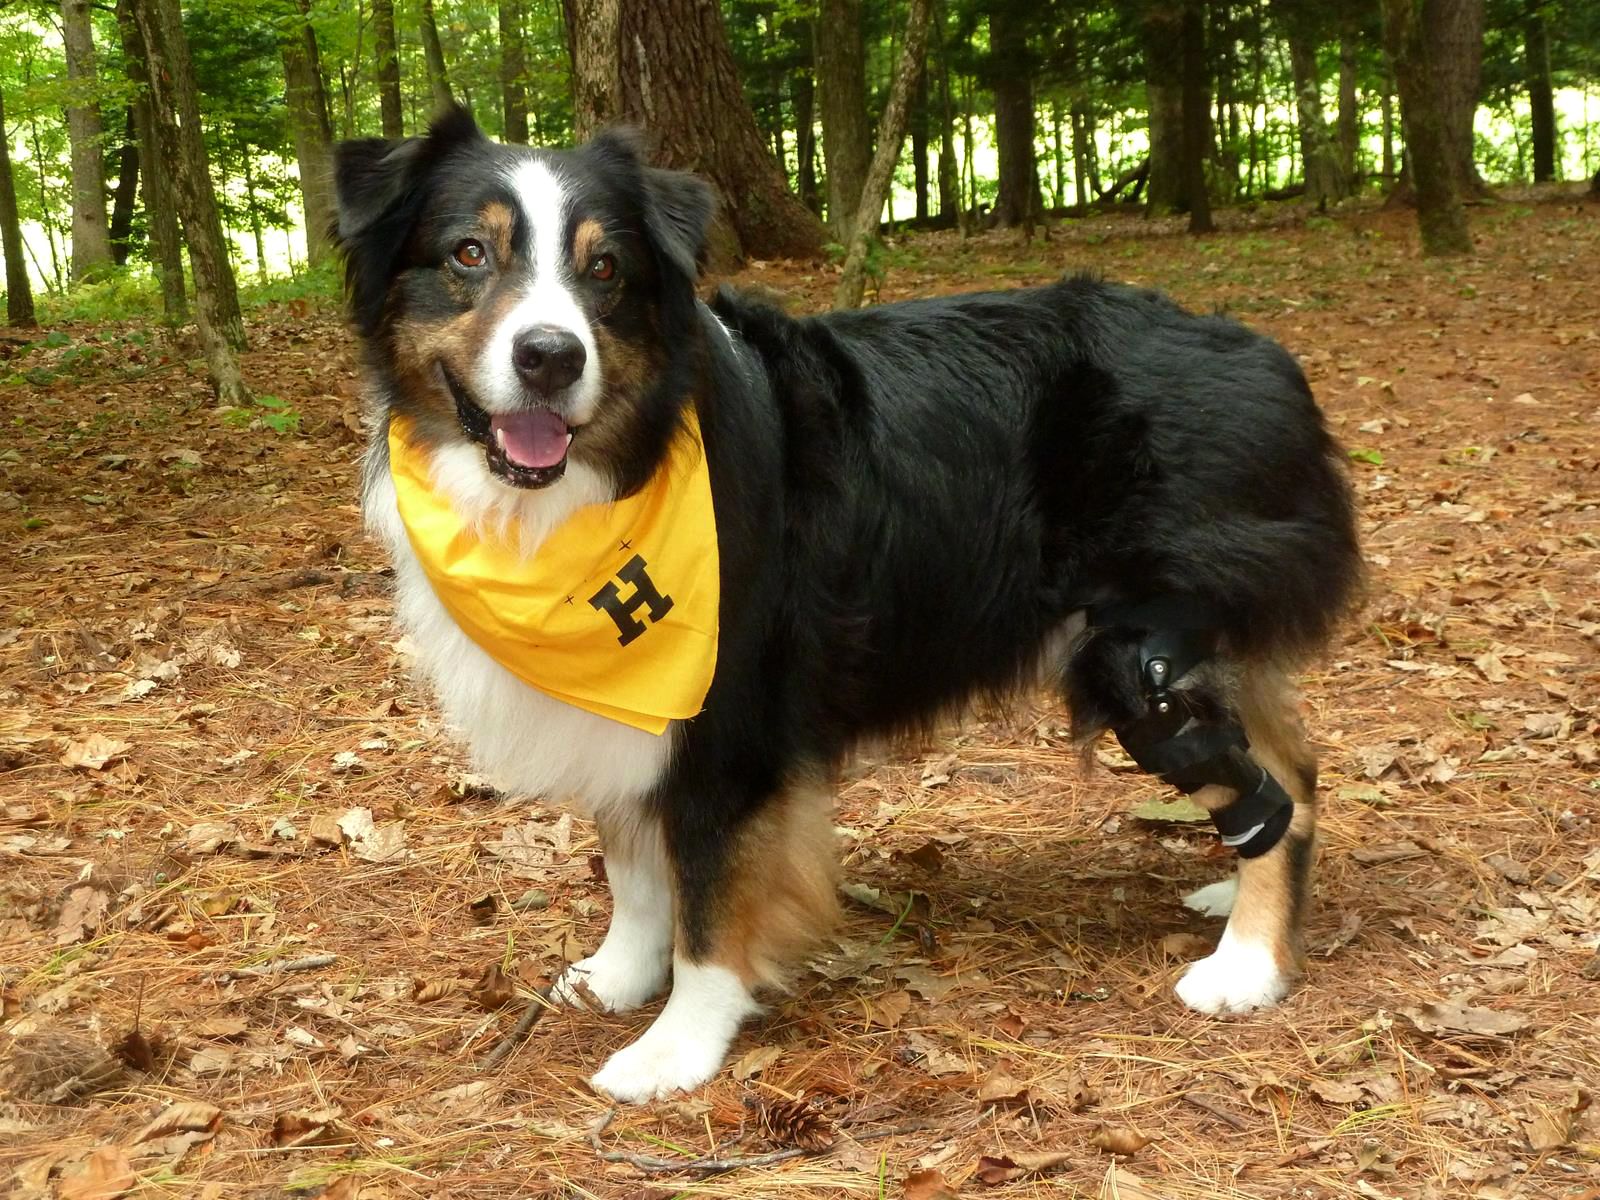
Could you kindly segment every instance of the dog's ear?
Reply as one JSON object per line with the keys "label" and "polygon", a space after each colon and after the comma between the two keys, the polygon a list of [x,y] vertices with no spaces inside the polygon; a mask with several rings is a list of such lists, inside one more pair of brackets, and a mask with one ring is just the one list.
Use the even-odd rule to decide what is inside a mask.
{"label": "dog's ear", "polygon": [[589,152],[637,174],[643,188],[643,206],[646,231],[665,264],[694,281],[705,259],[710,228],[716,207],[716,197],[711,185],[691,173],[648,166],[647,135],[629,126],[611,126],[595,136],[588,145]]}
{"label": "dog's ear", "polygon": [[393,140],[369,138],[341,142],[335,149],[334,177],[336,200],[334,238],[343,253],[352,314],[363,334],[372,332],[381,311],[383,298],[421,209],[425,182],[435,164],[449,151],[484,137],[469,113],[458,105],[441,114],[425,136]]}

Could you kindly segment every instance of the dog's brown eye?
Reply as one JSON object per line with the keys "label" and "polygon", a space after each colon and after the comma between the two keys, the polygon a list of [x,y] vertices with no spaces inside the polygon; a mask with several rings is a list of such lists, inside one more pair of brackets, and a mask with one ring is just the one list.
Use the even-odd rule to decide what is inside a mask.
{"label": "dog's brown eye", "polygon": [[597,281],[606,282],[612,280],[616,273],[616,265],[614,257],[608,254],[598,256],[591,261],[589,268],[589,276]]}
{"label": "dog's brown eye", "polygon": [[484,266],[487,261],[487,254],[483,245],[475,240],[466,240],[457,246],[453,253],[453,258],[460,266],[472,269]]}

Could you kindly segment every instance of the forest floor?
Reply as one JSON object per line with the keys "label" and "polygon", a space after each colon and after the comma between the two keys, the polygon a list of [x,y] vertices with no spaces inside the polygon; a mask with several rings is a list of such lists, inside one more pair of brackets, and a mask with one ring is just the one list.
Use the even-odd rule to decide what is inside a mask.
{"label": "forest floor", "polygon": [[[1135,815],[1167,792],[1103,746],[1098,766],[1082,771],[1055,700],[1042,695],[851,772],[838,800],[850,903],[840,938],[737,1042],[730,1067],[698,1095],[614,1114],[583,1080],[653,1016],[547,1015],[499,1068],[481,1066],[536,986],[600,939],[608,909],[592,828],[534,804],[505,804],[475,781],[406,670],[407,644],[392,628],[383,557],[357,519],[354,358],[334,306],[297,300],[256,313],[246,374],[268,398],[250,412],[217,412],[185,346],[144,323],[77,324],[9,345],[0,498],[0,1194],[61,1197],[820,1196],[1600,1198],[1600,765],[1600,205],[1544,190],[1473,211],[1480,254],[1469,262],[1421,262],[1410,216],[1366,208],[1310,220],[1296,208],[1224,215],[1226,232],[1200,241],[1136,218],[1095,218],[1026,245],[1017,234],[912,236],[890,249],[882,299],[1039,282],[1079,268],[1162,287],[1195,307],[1223,306],[1297,351],[1352,458],[1372,579],[1368,605],[1304,687],[1327,800],[1307,980],[1279,1010],[1217,1021],[1184,1010],[1171,983],[1220,931],[1178,900],[1230,868],[1206,826]],[[838,1138],[828,1152],[703,1178],[623,1162],[769,1155],[762,1113],[778,1137]],[[756,263],[741,276],[814,308],[832,288],[827,270]]]}

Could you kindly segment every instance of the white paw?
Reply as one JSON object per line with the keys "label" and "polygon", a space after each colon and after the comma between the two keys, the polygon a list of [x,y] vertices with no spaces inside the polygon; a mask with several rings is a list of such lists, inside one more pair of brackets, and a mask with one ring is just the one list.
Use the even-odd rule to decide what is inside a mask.
{"label": "white paw", "polygon": [[649,956],[609,953],[603,945],[597,953],[568,967],[552,986],[551,997],[555,1003],[605,1012],[626,1012],[640,1007],[660,993],[667,981],[668,965],[665,959],[655,962]]}
{"label": "white paw", "polygon": [[1210,1014],[1239,1013],[1275,1005],[1287,995],[1292,982],[1268,947],[1260,943],[1234,938],[1226,929],[1217,949],[1212,955],[1191,965],[1176,986],[1177,996],[1191,1009]]}
{"label": "white paw", "polygon": [[729,1042],[714,1038],[705,1040],[677,1035],[653,1026],[636,1041],[614,1054],[590,1081],[593,1088],[621,1102],[642,1103],[694,1089],[709,1081],[721,1067]]}
{"label": "white paw", "polygon": [[1197,889],[1183,897],[1182,904],[1191,910],[1207,917],[1225,917],[1231,914],[1238,894],[1239,880],[1235,877]]}

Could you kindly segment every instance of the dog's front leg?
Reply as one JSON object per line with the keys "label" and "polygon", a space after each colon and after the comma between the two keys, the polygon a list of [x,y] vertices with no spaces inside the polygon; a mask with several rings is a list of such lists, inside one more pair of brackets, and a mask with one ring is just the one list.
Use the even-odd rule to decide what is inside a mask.
{"label": "dog's front leg", "polygon": [[790,787],[771,797],[744,816],[726,816],[705,802],[666,813],[666,846],[677,884],[676,938],[671,996],[659,1017],[638,1040],[614,1054],[591,1081],[595,1089],[623,1101],[640,1103],[699,1087],[717,1074],[742,1023],[759,1009],[753,994],[757,987],[779,985],[801,951],[837,914],[831,798],[816,787]]}

